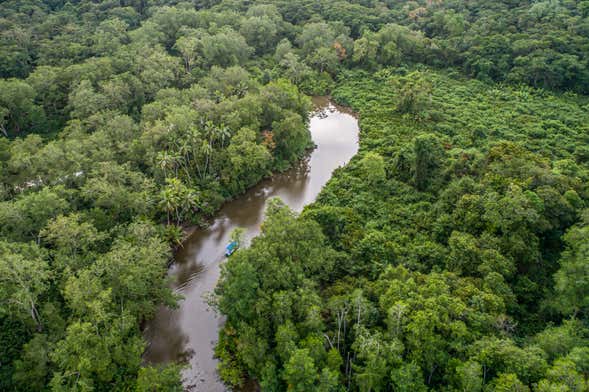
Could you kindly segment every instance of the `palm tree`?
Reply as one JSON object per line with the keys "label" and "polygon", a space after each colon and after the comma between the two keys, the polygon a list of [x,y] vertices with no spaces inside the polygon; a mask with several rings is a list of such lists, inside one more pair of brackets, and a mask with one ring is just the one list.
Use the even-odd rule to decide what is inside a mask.
{"label": "palm tree", "polygon": [[171,167],[173,162],[172,156],[165,151],[161,151],[157,153],[156,160],[158,167],[162,170],[164,175],[164,179],[168,178],[167,177],[167,169]]}
{"label": "palm tree", "polygon": [[160,193],[160,207],[164,209],[167,213],[168,224],[170,224],[170,216],[173,212],[176,224],[180,224],[184,218],[186,212],[194,210],[198,207],[199,201],[198,195],[192,190],[185,185],[182,181],[177,178],[168,178],[166,181],[166,186]]}
{"label": "palm tree", "polygon": [[225,148],[225,142],[231,135],[230,129],[222,123],[220,126],[216,128],[215,133],[216,131],[216,138],[220,140],[221,142],[221,148]]}
{"label": "palm tree", "polygon": [[201,151],[205,156],[204,177],[200,178],[203,179],[207,176],[209,167],[209,163],[211,162],[211,156],[214,150],[213,149],[212,143],[204,141],[203,142],[201,147]]}
{"label": "palm tree", "polygon": [[180,154],[179,159],[180,157],[179,163],[183,168],[189,182],[192,182],[190,174],[190,157],[192,150],[192,148],[189,143],[187,139],[183,139],[178,146],[178,153]]}
{"label": "palm tree", "polygon": [[169,188],[164,188],[160,193],[160,197],[159,206],[166,211],[167,215],[167,224],[170,225],[170,215],[175,209],[177,204],[173,193]]}
{"label": "palm tree", "polygon": [[200,150],[202,142],[201,132],[196,127],[188,130],[178,148],[179,151],[183,156],[185,160],[185,171],[190,180],[192,177],[187,173],[192,170],[193,165],[198,175],[198,177],[202,179],[204,175],[201,165],[199,163]]}
{"label": "palm tree", "polygon": [[220,148],[224,148],[225,142],[231,135],[230,129],[223,124],[216,126],[213,122],[209,120],[204,123],[204,132],[206,140],[203,144],[201,148],[201,152],[205,154],[205,168],[204,173],[206,178],[209,169],[212,164],[212,158],[214,150],[214,145],[217,140],[221,142]]}

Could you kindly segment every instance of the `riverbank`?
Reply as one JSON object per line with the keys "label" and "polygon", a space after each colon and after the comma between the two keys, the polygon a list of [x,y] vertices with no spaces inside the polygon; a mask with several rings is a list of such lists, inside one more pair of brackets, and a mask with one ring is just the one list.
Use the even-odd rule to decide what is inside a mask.
{"label": "riverbank", "polygon": [[[232,202],[259,184],[265,181],[272,181],[272,178],[280,175],[309,158],[313,151],[318,146],[314,143],[299,160],[284,170],[272,172],[269,176],[262,178],[257,184],[241,193],[232,196],[226,199],[216,212],[212,216],[206,217],[204,225],[184,224],[181,226],[182,234],[181,244],[173,249],[175,254],[196,230],[203,230],[210,226],[214,220],[218,212],[228,203]],[[311,99],[313,106],[310,116],[318,115],[321,116],[321,112],[325,110],[331,106],[340,113],[348,114],[357,119],[359,118],[359,114],[354,111],[351,107],[342,105],[338,103],[330,96],[313,96]]]}
{"label": "riverbank", "polygon": [[314,100],[322,105],[313,111],[309,125],[313,140],[317,147],[305,158],[284,173],[278,173],[264,180],[240,196],[224,204],[209,226],[203,229],[194,230],[178,251],[169,272],[175,291],[184,297],[177,309],[160,308],[155,318],[146,324],[144,335],[149,345],[144,357],[148,363],[186,362],[189,366],[183,373],[185,388],[189,390],[222,391],[226,388],[218,380],[216,369],[217,362],[213,357],[213,350],[222,321],[210,307],[206,297],[214,288],[219,277],[221,264],[224,259],[223,250],[234,227],[245,228],[246,243],[259,233],[259,227],[263,221],[265,202],[272,197],[279,197],[294,210],[299,211],[307,204],[313,201],[330,177],[333,170],[347,162],[356,153],[358,146],[358,127],[356,119],[349,113],[342,111],[325,98]]}

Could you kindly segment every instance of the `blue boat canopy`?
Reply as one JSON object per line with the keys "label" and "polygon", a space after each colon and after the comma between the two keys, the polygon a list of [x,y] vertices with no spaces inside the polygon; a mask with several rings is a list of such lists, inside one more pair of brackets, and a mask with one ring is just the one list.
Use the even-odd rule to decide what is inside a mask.
{"label": "blue boat canopy", "polygon": [[226,246],[225,254],[226,256],[230,256],[233,253],[238,249],[239,244],[237,241],[233,241]]}

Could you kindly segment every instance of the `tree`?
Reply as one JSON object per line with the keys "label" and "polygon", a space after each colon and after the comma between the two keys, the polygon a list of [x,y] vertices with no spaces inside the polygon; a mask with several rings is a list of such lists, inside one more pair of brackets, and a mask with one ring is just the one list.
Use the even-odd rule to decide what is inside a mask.
{"label": "tree", "polygon": [[317,372],[313,360],[309,355],[309,349],[296,349],[293,353],[285,366],[284,378],[288,385],[288,389],[293,391],[300,392],[314,390],[316,379],[317,381]]}
{"label": "tree", "polygon": [[48,221],[68,211],[70,207],[69,203],[62,196],[63,188],[59,187],[52,188],[46,187],[39,191],[22,195],[16,200],[12,202],[4,202],[0,212],[0,231],[5,237],[16,241],[39,240],[39,234]]}
{"label": "tree", "polygon": [[354,41],[353,61],[357,63],[362,65],[371,66],[375,63],[378,49],[378,44],[373,33],[366,31],[362,36],[362,37]]}
{"label": "tree", "polygon": [[576,347],[583,347],[585,337],[589,331],[582,324],[579,320],[574,319],[564,320],[563,325],[548,327],[536,335],[533,340],[548,356],[549,360],[554,360],[560,357],[564,357],[572,350]]}
{"label": "tree", "polygon": [[0,77],[25,77],[30,71],[33,66],[33,57],[35,48],[33,43],[34,41],[30,29],[16,24],[8,24],[4,30],[3,39],[2,51],[0,55]]}
{"label": "tree", "polygon": [[83,222],[79,213],[76,213],[66,216],[61,215],[50,221],[46,227],[42,230],[41,235],[46,241],[53,245],[58,249],[70,254],[74,255],[87,252],[92,244],[100,238],[97,231],[91,223]]}
{"label": "tree", "polygon": [[38,331],[43,329],[43,321],[40,317],[39,306],[42,297],[49,288],[51,274],[45,253],[37,246],[33,244],[12,244],[1,240],[0,245],[0,301],[4,304],[0,308],[0,315],[24,319],[32,319]]}
{"label": "tree", "polygon": [[133,62],[134,72],[141,81],[146,97],[149,99],[153,98],[159,90],[172,86],[176,80],[181,71],[181,63],[178,58],[168,55],[163,48],[157,46],[153,47],[138,47],[134,52],[138,59]]}
{"label": "tree", "polygon": [[473,392],[479,392],[483,389],[482,369],[481,365],[477,362],[473,361],[469,361],[464,363],[457,368],[458,377],[460,378],[460,383],[461,391],[466,392],[472,391]]}
{"label": "tree", "polygon": [[437,136],[430,134],[418,135],[414,140],[414,164],[413,166],[415,187],[420,191],[426,191],[436,183],[440,181],[440,175],[445,153]]}
{"label": "tree", "polygon": [[227,97],[235,96],[241,98],[256,88],[255,83],[251,80],[250,75],[246,70],[238,66],[233,66],[225,69],[217,66],[213,66],[210,71],[207,77],[203,78],[201,84],[206,87],[210,94],[216,96],[220,99]]}
{"label": "tree", "polygon": [[68,101],[68,106],[70,110],[70,115],[72,118],[85,119],[98,111],[105,110],[107,107],[107,98],[102,94],[96,91],[89,80],[82,80],[70,93]]}
{"label": "tree", "polygon": [[97,228],[109,227],[115,222],[129,222],[134,215],[139,215],[149,211],[153,198],[153,182],[149,180],[140,172],[131,169],[129,164],[118,165],[114,162],[98,162],[91,170],[86,181],[81,189],[81,197],[95,208],[92,211],[95,224]]}
{"label": "tree", "polygon": [[289,319],[285,324],[278,326],[275,336],[276,346],[276,352],[282,361],[282,362],[286,363],[293,355],[297,348],[297,343],[300,339],[297,331],[295,327]]}
{"label": "tree", "polygon": [[492,380],[503,388],[507,388],[506,385],[511,386],[517,390],[517,385],[524,385],[539,381],[545,373],[548,367],[545,357],[545,353],[537,347],[531,346],[520,348],[510,339],[499,339],[490,337],[486,337],[476,342],[471,349],[472,355],[471,359],[481,364],[483,372],[483,382],[486,383]]}
{"label": "tree", "polygon": [[586,313],[589,309],[589,243],[589,227],[588,223],[589,212],[585,209],[583,222],[573,227],[565,234],[564,239],[567,247],[561,256],[560,262],[560,268],[554,276],[556,283],[556,288],[561,311],[565,314],[573,314],[577,312]]}
{"label": "tree", "polygon": [[54,261],[56,266],[62,269],[69,268],[73,273],[87,264],[87,254],[95,247],[96,243],[102,240],[105,236],[97,231],[95,227],[90,223],[84,222],[80,214],[76,213],[66,216],[61,215],[47,223],[47,226],[39,233],[43,240],[54,247],[56,253]]}
{"label": "tree", "polygon": [[321,73],[326,72],[334,74],[339,63],[339,60],[336,52],[334,48],[325,47],[321,47],[308,56],[307,55],[306,61],[318,71]]}
{"label": "tree", "polygon": [[209,67],[216,65],[225,67],[242,64],[249,58],[253,50],[247,43],[244,37],[230,28],[225,28],[213,35],[206,35],[201,38],[201,49],[204,66]]}
{"label": "tree", "polygon": [[179,375],[180,373],[180,368],[176,365],[168,365],[166,366],[147,366],[140,369],[138,374],[136,392],[157,392],[161,391],[180,392],[184,389]]}
{"label": "tree", "polygon": [[287,78],[294,84],[298,85],[311,73],[311,69],[303,62],[299,58],[296,54],[289,52],[284,55],[280,61],[280,66],[284,69],[284,73]]}
{"label": "tree", "polygon": [[70,307],[81,315],[91,312],[93,306],[91,302],[93,297],[99,297],[102,293],[109,292],[112,297],[112,304],[106,302],[107,306],[115,306],[109,311],[120,312],[121,307],[138,321],[151,317],[159,304],[175,305],[175,297],[167,286],[165,278],[169,259],[169,247],[160,239],[153,226],[146,222],[131,224],[127,229],[128,233],[117,240],[109,251],[98,258],[96,262],[79,273],[70,277],[65,285],[64,296]]}
{"label": "tree", "polygon": [[280,41],[276,46],[275,52],[274,54],[274,58],[277,63],[279,63],[283,60],[286,55],[290,53],[294,54],[292,44],[289,40],[285,38]]}
{"label": "tree", "polygon": [[86,322],[74,322],[68,326],[65,338],[57,343],[55,349],[49,356],[59,369],[54,373],[50,383],[52,390],[57,391],[75,390],[90,391],[96,388],[105,387],[113,382],[117,374],[136,374],[140,364],[140,356],[144,349],[141,338],[133,333],[133,322],[123,314],[121,318],[108,317],[104,319],[94,320],[94,323]]}
{"label": "tree", "polygon": [[126,22],[116,17],[102,21],[99,25],[93,37],[94,45],[93,44],[94,49],[98,54],[105,55],[111,55],[124,44],[128,42],[127,30],[129,26]]}
{"label": "tree", "polygon": [[196,37],[188,37],[184,36],[177,39],[174,48],[180,52],[184,61],[185,71],[190,74],[196,60],[200,42]]}
{"label": "tree", "polygon": [[520,381],[515,374],[511,373],[501,373],[491,384],[490,390],[494,392],[529,392],[530,390],[527,386]]}
{"label": "tree", "polygon": [[47,125],[44,111],[41,107],[35,104],[36,91],[25,81],[14,79],[3,80],[3,78],[0,82],[0,134],[7,137],[21,136],[28,133],[43,132],[47,129]]}
{"label": "tree", "polygon": [[417,71],[409,74],[399,79],[395,85],[396,101],[395,108],[399,113],[412,115],[418,119],[424,119],[430,106],[431,100],[432,88],[431,84],[425,77],[423,73]]}
{"label": "tree", "polygon": [[323,368],[319,376],[318,384],[316,390],[319,392],[334,392],[338,391],[340,387],[339,382],[338,376],[338,372],[331,370],[327,368]]}
{"label": "tree", "polygon": [[391,356],[387,351],[387,345],[381,345],[381,337],[379,334],[371,335],[360,327],[355,341],[352,347],[358,355],[358,359],[361,361],[361,365],[356,365],[355,374],[355,378],[360,390],[367,392],[373,391],[378,392],[384,390],[386,383],[386,378],[388,370],[388,365],[387,360]]}
{"label": "tree", "polygon": [[308,148],[310,143],[310,133],[299,114],[291,112],[286,112],[284,118],[272,124],[273,135],[273,139],[276,144],[275,153],[277,159],[282,161],[291,162],[302,155],[306,148]]}
{"label": "tree", "polygon": [[15,369],[13,379],[22,390],[30,391],[41,390],[45,387],[49,373],[50,366],[49,361],[49,353],[50,349],[46,334],[35,334],[33,338],[23,346],[23,354],[20,359],[16,360],[14,364]]}
{"label": "tree", "polygon": [[196,194],[179,180],[175,178],[168,178],[166,181],[166,186],[160,193],[160,207],[166,211],[168,224],[170,223],[171,215],[174,215],[176,224],[180,224],[187,218],[186,214],[193,210],[198,206],[199,202]]}
{"label": "tree", "polygon": [[245,19],[241,24],[240,33],[246,40],[248,45],[255,48],[257,54],[263,54],[268,52],[275,47],[278,34],[278,29],[274,21],[267,17],[254,16]]}
{"label": "tree", "polygon": [[561,358],[556,360],[551,368],[547,372],[547,378],[540,381],[538,384],[537,390],[541,392],[548,392],[565,390],[573,392],[581,392],[587,390],[587,383],[583,375],[578,372],[575,363],[570,360]]}
{"label": "tree", "polygon": [[336,34],[328,24],[324,22],[316,22],[314,23],[309,23],[304,25],[302,30],[296,40],[300,45],[303,57],[306,57],[312,54],[320,48],[331,48],[335,40]]}
{"label": "tree", "polygon": [[221,177],[235,193],[241,193],[264,177],[268,173],[271,166],[272,156],[270,151],[264,146],[256,143],[256,134],[252,130],[245,128],[241,128],[236,134],[232,136],[227,152],[230,163]]}
{"label": "tree", "polygon": [[385,165],[384,160],[379,154],[372,152],[368,152],[362,159],[360,163],[362,170],[362,176],[367,182],[371,186],[376,186],[381,183],[386,179]]}
{"label": "tree", "polygon": [[[393,369],[391,373],[391,378],[394,390],[397,392],[408,392],[412,391],[419,392],[425,392],[427,389],[423,382],[423,376],[420,367],[413,363],[404,364],[399,368]],[[473,392],[476,390],[468,390]]]}

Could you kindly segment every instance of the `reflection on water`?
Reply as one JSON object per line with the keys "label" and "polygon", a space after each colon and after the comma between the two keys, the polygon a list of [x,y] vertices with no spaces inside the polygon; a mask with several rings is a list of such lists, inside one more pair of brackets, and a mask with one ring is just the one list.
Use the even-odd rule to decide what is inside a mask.
{"label": "reflection on water", "polygon": [[213,291],[220,274],[220,264],[224,259],[224,249],[234,228],[241,227],[245,229],[245,243],[249,242],[259,231],[263,218],[265,204],[269,198],[279,197],[294,210],[299,211],[307,204],[313,201],[323,186],[329,179],[333,170],[349,161],[358,149],[358,121],[346,110],[332,105],[325,97],[313,99],[317,108],[310,121],[310,129],[316,148],[308,157],[286,172],[262,182],[241,196],[223,206],[217,217],[207,229],[194,231],[174,257],[176,261],[169,269],[174,289],[184,297],[176,310],[161,306],[154,319],[147,323],[144,333],[149,345],[144,357],[147,362],[158,363],[181,361],[189,365],[183,373],[185,390],[213,392],[227,389],[218,379],[216,372],[217,361],[213,357],[213,350],[223,318],[214,312],[207,304],[206,296]]}

